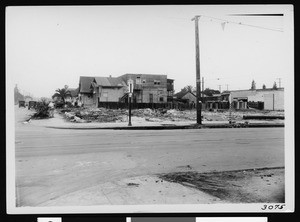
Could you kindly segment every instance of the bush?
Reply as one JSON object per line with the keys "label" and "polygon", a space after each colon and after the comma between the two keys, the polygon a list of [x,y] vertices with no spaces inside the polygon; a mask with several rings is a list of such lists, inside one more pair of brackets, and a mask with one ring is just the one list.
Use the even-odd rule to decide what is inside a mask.
{"label": "bush", "polygon": [[56,101],[54,106],[56,107],[54,108],[63,108],[64,107],[64,103],[59,101]]}
{"label": "bush", "polygon": [[47,105],[49,105],[49,102],[44,101],[42,102],[38,102],[35,108],[36,112],[33,116],[35,118],[48,118],[52,116],[51,112],[51,108]]}
{"label": "bush", "polygon": [[73,108],[74,107],[72,103],[70,102],[66,102],[65,105],[67,108]]}

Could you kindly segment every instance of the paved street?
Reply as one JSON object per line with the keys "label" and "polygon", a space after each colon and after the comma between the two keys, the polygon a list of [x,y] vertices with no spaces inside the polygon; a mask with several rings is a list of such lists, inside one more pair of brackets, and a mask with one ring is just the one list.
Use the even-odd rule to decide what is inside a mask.
{"label": "paved street", "polygon": [[[54,201],[64,195],[71,194],[102,184],[108,190],[114,186],[120,181],[129,178],[153,175],[163,173],[192,170],[200,172],[248,169],[267,167],[279,167],[284,166],[284,128],[250,128],[174,130],[139,130],[77,130],[55,129],[40,127],[29,124],[18,123],[16,129],[16,166],[17,206],[39,206]],[[95,201],[96,204],[118,203],[116,199],[112,201]],[[93,197],[90,202],[86,201],[93,205]],[[100,194],[98,198],[102,198]],[[72,203],[76,205],[76,201]]]}
{"label": "paved street", "polygon": [[25,130],[16,134],[16,174],[17,190],[19,205],[38,205],[50,198],[54,199],[61,195],[94,186],[99,183],[117,181],[124,178],[193,169],[202,172],[215,170],[219,171],[226,170],[284,166],[283,128],[235,129],[178,130],[148,131],[138,131],[90,130],[80,131],[76,130],[40,129],[32,128],[29,124]]}

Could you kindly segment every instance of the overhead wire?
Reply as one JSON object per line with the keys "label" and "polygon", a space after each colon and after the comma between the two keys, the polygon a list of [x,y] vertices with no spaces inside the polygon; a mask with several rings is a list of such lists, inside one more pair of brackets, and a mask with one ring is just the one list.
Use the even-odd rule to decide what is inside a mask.
{"label": "overhead wire", "polygon": [[[210,21],[213,22],[215,22],[212,19],[225,22],[226,23],[230,23],[234,24],[247,26],[250,27],[263,29],[272,31],[283,32],[283,30],[272,28],[260,26],[256,25],[248,24],[240,22],[229,21],[229,20],[217,18],[215,17],[204,15],[200,15],[198,16],[203,17],[210,18]],[[169,19],[186,20],[186,18],[170,17],[166,17]]]}
{"label": "overhead wire", "polygon": [[198,15],[201,17],[199,18],[204,17],[216,20],[223,21],[223,22],[235,24],[247,26],[257,28],[268,30],[274,31],[283,32],[283,30],[276,29],[260,26],[248,24],[240,22],[235,22],[227,20],[214,17],[210,16],[202,15]]}

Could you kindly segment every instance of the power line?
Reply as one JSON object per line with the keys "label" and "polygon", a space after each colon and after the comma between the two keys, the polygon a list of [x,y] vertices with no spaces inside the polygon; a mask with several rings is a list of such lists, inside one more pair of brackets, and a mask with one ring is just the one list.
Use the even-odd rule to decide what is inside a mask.
{"label": "power line", "polygon": [[280,30],[271,28],[265,27],[254,25],[244,23],[240,22],[236,22],[230,21],[223,19],[218,18],[210,16],[202,15],[198,15],[200,16],[216,20],[222,21],[226,23],[230,23],[235,24],[247,26],[257,28],[268,30],[274,31],[283,32],[283,30]]}

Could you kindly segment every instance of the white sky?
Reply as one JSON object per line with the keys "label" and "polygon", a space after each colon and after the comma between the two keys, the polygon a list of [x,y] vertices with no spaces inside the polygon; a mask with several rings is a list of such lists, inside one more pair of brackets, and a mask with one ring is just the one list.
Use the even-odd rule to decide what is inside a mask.
{"label": "white sky", "polygon": [[65,85],[74,88],[78,86],[80,76],[111,76],[116,77],[126,73],[168,74],[168,78],[174,79],[176,93],[187,84],[195,86],[196,78],[195,55],[195,24],[190,20],[196,15],[204,15],[241,23],[281,30],[281,32],[228,23],[223,31],[220,21],[201,16],[199,22],[201,78],[204,77],[205,88],[219,89],[220,84],[222,90],[229,89],[249,89],[253,78],[256,82],[257,88],[261,88],[263,84],[270,88],[281,77],[281,86],[286,86],[291,77],[293,69],[293,48],[292,42],[293,27],[291,16],[256,17],[226,16],[233,13],[292,13],[293,7],[288,5],[232,6],[200,6],[87,6],[7,7],[6,12],[6,73],[12,86],[17,83],[19,88],[25,94],[29,93],[36,97],[51,97],[57,88],[61,88]]}

